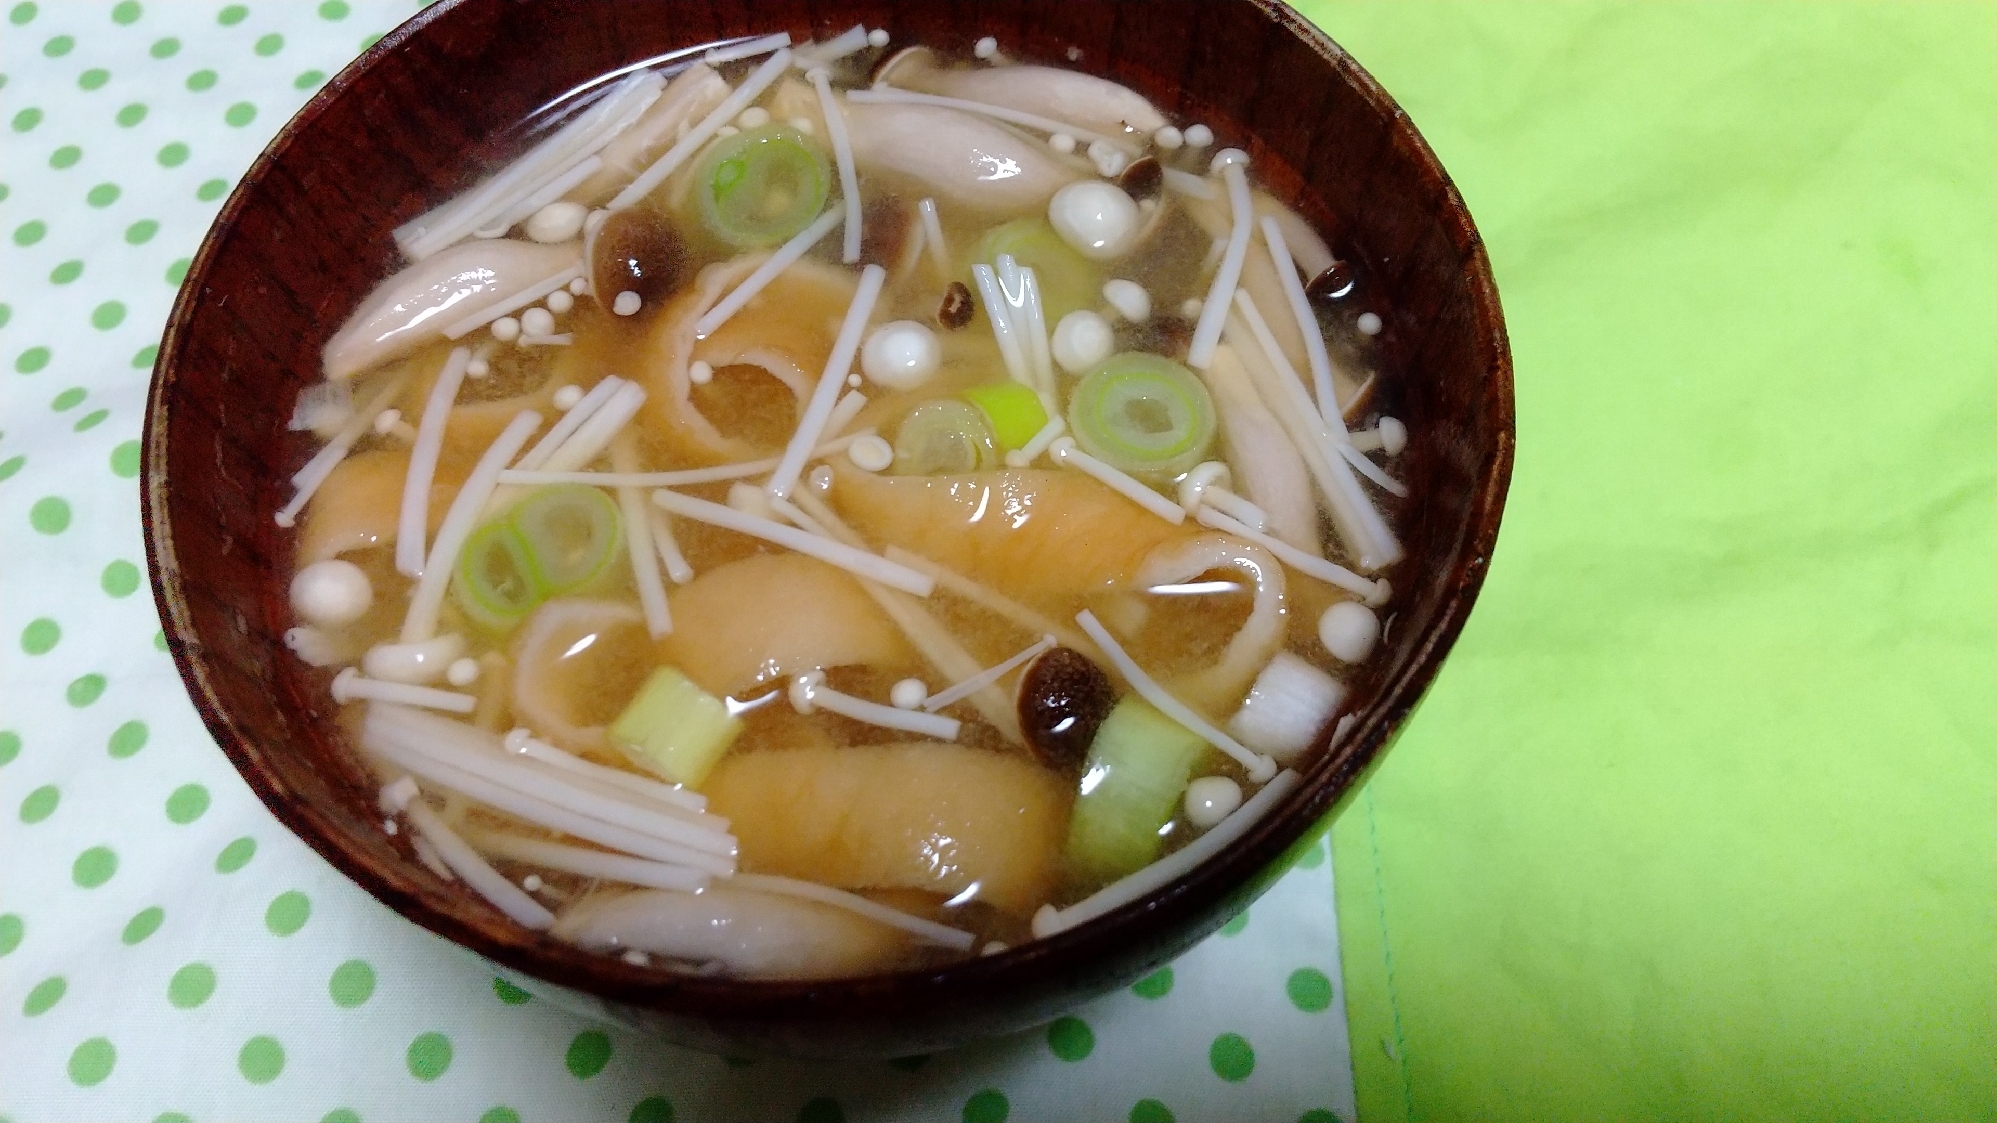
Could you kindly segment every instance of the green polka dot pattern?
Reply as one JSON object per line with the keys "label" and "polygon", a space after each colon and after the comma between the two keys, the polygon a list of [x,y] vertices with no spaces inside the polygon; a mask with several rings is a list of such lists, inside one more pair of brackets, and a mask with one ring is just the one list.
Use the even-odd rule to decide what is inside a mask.
{"label": "green polka dot pattern", "polygon": [[580,1080],[586,1080],[599,1074],[609,1062],[612,1054],[612,1045],[607,1035],[600,1031],[591,1030],[577,1035],[571,1042],[565,1054],[565,1064],[570,1073]]}
{"label": "green polka dot pattern", "polygon": [[428,1032],[419,1036],[410,1044],[406,1053],[406,1063],[410,1075],[423,1082],[434,1081],[445,1073],[451,1063],[453,1052],[449,1038],[438,1032]]}
{"label": "green polka dot pattern", "polygon": [[333,1002],[341,1008],[350,1009],[360,1006],[372,996],[376,985],[376,977],[373,968],[364,960],[354,959],[343,963],[335,969],[329,982],[328,989]]}
{"label": "green polka dot pattern", "polygon": [[238,1068],[243,1078],[253,1084],[268,1084],[280,1075],[284,1067],[286,1059],[285,1050],[276,1038],[266,1035],[258,1035],[245,1042],[238,1053]]}
{"label": "green polka dot pattern", "polygon": [[1176,1119],[1352,1120],[1329,867],[1322,842],[1220,937],[1043,1027],[947,1054],[835,1066],[706,1057],[590,1020],[558,991],[478,962],[369,899],[279,826],[216,747],[182,689],[149,587],[137,501],[146,392],[170,310],[210,223],[264,144],[358,52],[426,6],[421,0],[0,0],[9,49],[0,53],[0,240],[6,256],[0,300],[0,589],[0,735],[0,1123],[59,1117],[149,1120],[308,1119],[334,1123],[443,1118],[499,1123],[568,1119],[662,1123],[743,1118],[820,1123],[882,1116],[947,1123],[1079,1118],[1169,1123]]}

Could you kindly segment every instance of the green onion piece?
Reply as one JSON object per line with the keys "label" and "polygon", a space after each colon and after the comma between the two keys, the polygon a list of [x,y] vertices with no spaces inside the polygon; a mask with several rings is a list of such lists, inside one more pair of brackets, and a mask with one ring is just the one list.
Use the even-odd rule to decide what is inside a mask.
{"label": "green onion piece", "polygon": [[999,451],[1007,452],[1022,448],[1047,424],[1048,414],[1037,393],[1016,381],[977,386],[963,391],[960,396],[980,409],[988,422]]}
{"label": "green onion piece", "polygon": [[621,519],[618,506],[602,488],[573,484],[539,488],[516,506],[509,519],[526,548],[536,590],[543,598],[587,588],[610,570],[622,547]]}
{"label": "green onion piece", "polygon": [[1170,822],[1188,784],[1193,767],[1206,749],[1205,741],[1137,697],[1129,695],[1117,704],[1096,732],[1083,769],[1065,848],[1071,874],[1090,883],[1112,882],[1145,866],[1158,858],[1164,841],[1158,832]]}
{"label": "green onion piece", "polygon": [[462,549],[451,589],[456,602],[477,625],[496,633],[511,629],[542,600],[533,576],[535,566],[528,546],[510,521],[502,520],[486,524],[473,532]]}
{"label": "green onion piece", "polygon": [[703,222],[710,231],[736,248],[768,247],[786,241],[810,224],[824,209],[832,178],[825,155],[799,131],[786,125],[772,124],[750,129],[716,142],[696,172],[696,193]]}
{"label": "green onion piece", "polygon": [[991,425],[979,408],[958,399],[941,399],[919,405],[904,418],[896,434],[894,468],[897,474],[910,475],[958,474],[991,469],[999,463],[999,454]]}
{"label": "green onion piece", "polygon": [[995,265],[1000,254],[1010,254],[1019,265],[1033,268],[1038,279],[1045,318],[1049,331],[1068,312],[1098,307],[1103,278],[1098,267],[1069,246],[1043,216],[1015,220],[991,229],[979,242],[971,261]]}
{"label": "green onion piece", "polygon": [[1069,403],[1068,422],[1082,450],[1125,472],[1154,479],[1174,477],[1206,459],[1215,437],[1218,414],[1202,381],[1184,366],[1154,354],[1126,351],[1107,360],[1078,384]]}
{"label": "green onion piece", "polygon": [[672,782],[696,789],[744,728],[742,720],[730,714],[724,701],[702,690],[676,668],[662,665],[650,675],[624,711],[609,727],[608,736],[638,765]]}

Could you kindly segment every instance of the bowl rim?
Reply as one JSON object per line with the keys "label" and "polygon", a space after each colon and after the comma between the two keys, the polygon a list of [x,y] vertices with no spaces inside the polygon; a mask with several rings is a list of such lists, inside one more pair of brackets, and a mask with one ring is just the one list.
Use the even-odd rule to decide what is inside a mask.
{"label": "bowl rim", "polygon": [[[1341,72],[1367,106],[1404,138],[1420,172],[1442,187],[1441,205],[1435,215],[1464,261],[1486,404],[1495,427],[1492,446],[1472,476],[1480,483],[1459,540],[1470,561],[1439,604],[1429,628],[1393,671],[1376,682],[1371,701],[1342,742],[1327,738],[1294,790],[1225,849],[1158,890],[1055,935],[939,967],[818,981],[718,980],[685,976],[588,953],[588,966],[569,969],[546,953],[547,937],[504,941],[383,882],[374,869],[347,851],[332,817],[286,790],[261,763],[255,737],[237,725],[194,653],[194,630],[174,549],[165,474],[169,428],[168,409],[202,284],[264,178],[377,63],[460,10],[498,0],[440,0],[395,28],[341,69],[286,122],[243,174],[211,224],[178,292],[155,360],[142,431],[140,499],[150,583],[176,669],[205,725],[233,766],[281,823],[354,883],[405,919],[511,969],[616,1002],[698,1017],[741,1017],[773,1021],[894,994],[901,1010],[998,993],[1033,974],[1071,977],[1116,950],[1122,934],[1151,917],[1194,917],[1231,898],[1243,906],[1275,879],[1303,844],[1316,840],[1336,806],[1356,791],[1432,683],[1466,622],[1490,567],[1513,465],[1515,428],[1513,366],[1503,314],[1486,249],[1459,191],[1415,125],[1371,75],[1321,29],[1280,0],[1238,0],[1307,45],[1323,65]],[[1222,922],[1194,926],[1164,957],[1175,956]]]}

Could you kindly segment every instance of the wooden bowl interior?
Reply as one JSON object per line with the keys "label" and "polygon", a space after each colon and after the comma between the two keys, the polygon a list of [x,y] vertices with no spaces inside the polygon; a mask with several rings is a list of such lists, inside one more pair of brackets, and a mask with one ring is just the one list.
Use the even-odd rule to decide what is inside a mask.
{"label": "wooden bowl interior", "polygon": [[[1463,203],[1413,127],[1354,61],[1288,10],[1272,2],[1045,0],[958,2],[779,0],[661,4],[643,0],[465,0],[437,5],[386,39],[317,95],[243,178],[195,261],[163,341],[147,421],[143,487],[149,554],[170,645],[195,702],[222,746],[274,813],[323,855],[403,916],[514,968],[654,1013],[663,1031],[706,1048],[807,1053],[908,1053],[1029,1024],[1137,976],[1203,937],[1257,891],[1270,866],[1350,785],[1426,687],[1470,607],[1495,539],[1513,441],[1509,353],[1487,261]],[[1390,637],[1360,684],[1369,701],[1345,741],[1310,766],[1303,792],[1220,859],[1147,902],[1060,937],[941,971],[812,985],[688,980],[587,953],[519,929],[410,859],[405,838],[385,835],[368,776],[343,746],[323,674],[304,667],[284,649],[291,543],[270,516],[289,496],[288,477],[311,453],[306,438],[284,428],[298,390],[319,378],[320,348],[365,293],[399,263],[387,231],[476,179],[479,168],[516,150],[509,129],[600,73],[715,39],[785,30],[800,40],[858,23],[957,52],[987,33],[1024,57],[1072,64],[1119,80],[1250,152],[1257,178],[1298,205],[1363,272],[1358,301],[1387,322],[1376,348],[1391,381],[1387,402],[1414,435],[1398,466],[1419,499],[1402,527],[1411,560],[1398,567]]]}

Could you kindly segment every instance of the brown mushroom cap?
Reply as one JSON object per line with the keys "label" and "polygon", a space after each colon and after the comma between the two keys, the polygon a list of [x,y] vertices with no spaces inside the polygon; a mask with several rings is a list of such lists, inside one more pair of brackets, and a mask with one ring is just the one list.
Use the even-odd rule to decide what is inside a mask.
{"label": "brown mushroom cap", "polygon": [[1078,774],[1098,728],[1116,703],[1115,689],[1106,673],[1087,657],[1067,647],[1053,647],[1031,662],[1020,679],[1018,702],[1019,723],[1029,746],[1048,763],[1065,774]]}

